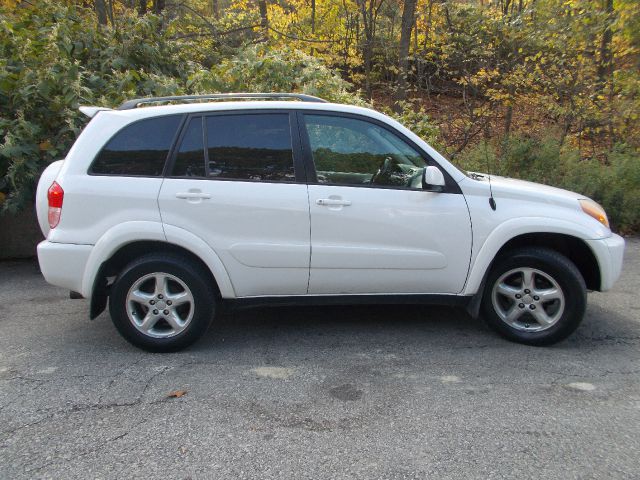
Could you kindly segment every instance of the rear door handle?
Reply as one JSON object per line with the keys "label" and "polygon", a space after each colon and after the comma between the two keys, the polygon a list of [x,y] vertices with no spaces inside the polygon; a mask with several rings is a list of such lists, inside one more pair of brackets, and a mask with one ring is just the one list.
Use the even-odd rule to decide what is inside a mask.
{"label": "rear door handle", "polygon": [[210,199],[211,195],[206,193],[200,192],[180,192],[175,194],[176,198],[181,199]]}
{"label": "rear door handle", "polygon": [[329,198],[327,199],[318,199],[316,200],[316,204],[322,206],[349,206],[353,203],[351,201],[347,200]]}

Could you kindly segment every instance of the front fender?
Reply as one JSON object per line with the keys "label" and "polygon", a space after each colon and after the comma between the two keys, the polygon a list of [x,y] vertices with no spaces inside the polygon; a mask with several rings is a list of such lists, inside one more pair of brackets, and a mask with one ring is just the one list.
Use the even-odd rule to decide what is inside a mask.
{"label": "front fender", "polygon": [[478,251],[472,258],[472,265],[462,295],[474,295],[479,291],[486,273],[500,249],[510,240],[520,235],[534,233],[553,233],[569,235],[586,241],[594,239],[594,231],[585,226],[565,220],[546,217],[521,217],[505,221],[492,230],[479,249],[474,245],[474,251]]}

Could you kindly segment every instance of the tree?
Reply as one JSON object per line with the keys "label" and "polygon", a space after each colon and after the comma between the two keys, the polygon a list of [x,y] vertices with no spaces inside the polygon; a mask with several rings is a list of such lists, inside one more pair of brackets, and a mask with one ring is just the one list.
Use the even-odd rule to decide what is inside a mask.
{"label": "tree", "polygon": [[364,39],[362,48],[364,61],[365,75],[365,89],[367,97],[370,99],[372,95],[371,75],[373,56],[373,51],[375,42],[376,24],[379,11],[385,0],[356,0],[360,12],[363,25]]}
{"label": "tree", "polygon": [[94,4],[97,15],[99,25],[107,25],[107,9],[106,5],[105,0],[95,0]]}
{"label": "tree", "polygon": [[407,99],[407,83],[409,60],[409,54],[411,35],[413,27],[415,23],[415,13],[417,0],[405,0],[403,8],[401,26],[399,45],[399,66],[399,70],[396,88],[394,110],[399,113],[402,109],[401,102]]}
{"label": "tree", "polygon": [[260,16],[260,26],[262,31],[263,39],[266,41],[269,37],[269,25],[267,4],[267,0],[258,0],[258,4]]}
{"label": "tree", "polygon": [[613,71],[613,56],[611,48],[611,44],[613,39],[613,33],[612,26],[614,11],[614,7],[613,0],[603,0],[604,25],[600,47],[599,60],[597,69],[597,73],[600,84],[601,87],[605,85],[612,75]]}
{"label": "tree", "polygon": [[153,12],[156,14],[161,14],[162,12],[165,8],[166,4],[165,0],[153,0]]}

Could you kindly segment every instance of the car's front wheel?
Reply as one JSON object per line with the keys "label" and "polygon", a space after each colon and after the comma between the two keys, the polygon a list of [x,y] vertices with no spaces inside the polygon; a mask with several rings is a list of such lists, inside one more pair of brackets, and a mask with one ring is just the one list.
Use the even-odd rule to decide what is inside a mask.
{"label": "car's front wheel", "polygon": [[216,296],[209,277],[202,267],[186,258],[171,254],[156,253],[144,256],[130,263],[117,278],[111,290],[109,305],[111,317],[118,331],[131,343],[146,350],[158,352],[174,351],[187,347],[201,337],[209,325],[214,314]]}
{"label": "car's front wheel", "polygon": [[575,265],[564,256],[550,249],[544,248],[523,248],[511,252],[497,259],[487,279],[482,306],[483,316],[490,327],[508,339],[531,345],[549,345],[564,339],[576,329],[582,320],[586,306],[586,289],[584,279]]}

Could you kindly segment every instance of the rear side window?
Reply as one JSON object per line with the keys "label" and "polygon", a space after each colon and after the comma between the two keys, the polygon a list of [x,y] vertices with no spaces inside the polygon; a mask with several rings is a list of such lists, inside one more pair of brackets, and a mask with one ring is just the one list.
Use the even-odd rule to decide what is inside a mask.
{"label": "rear side window", "polygon": [[142,120],[134,123],[117,132],[101,151],[90,168],[89,173],[107,175],[144,176],[161,176],[171,146],[182,118],[179,114]]}
{"label": "rear side window", "polygon": [[211,116],[206,118],[207,156],[207,178],[292,182],[295,181],[290,122],[288,113],[282,114],[247,114]]}

